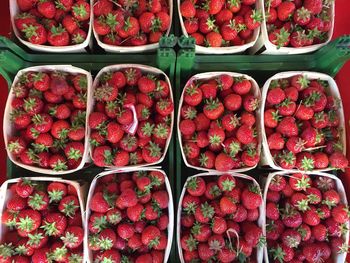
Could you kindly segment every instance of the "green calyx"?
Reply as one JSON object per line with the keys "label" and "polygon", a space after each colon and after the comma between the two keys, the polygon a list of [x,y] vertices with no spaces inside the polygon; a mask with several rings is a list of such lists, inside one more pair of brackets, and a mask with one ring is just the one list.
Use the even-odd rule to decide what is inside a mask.
{"label": "green calyx", "polygon": [[305,171],[310,171],[314,169],[314,160],[311,158],[307,158],[305,155],[301,162],[301,169]]}
{"label": "green calyx", "polygon": [[194,191],[195,190],[198,188],[198,182],[197,177],[194,177],[190,179],[187,183],[186,188]]}
{"label": "green calyx", "polygon": [[285,45],[285,44],[288,40],[290,36],[290,33],[282,27],[279,31],[280,32],[275,32],[274,34],[276,38],[275,42],[277,45],[277,47],[278,49]]}
{"label": "green calyx", "polygon": [[40,244],[41,241],[44,237],[43,233],[38,233],[30,234],[29,232],[28,237],[28,245],[32,246],[36,246]]}
{"label": "green calyx", "polygon": [[68,249],[64,246],[60,247],[58,247],[50,253],[50,259],[52,259],[56,261],[60,261],[64,260],[68,252]]}
{"label": "green calyx", "polygon": [[120,24],[119,23],[116,18],[116,15],[111,14],[113,13],[108,13],[105,18],[105,23],[110,27],[112,32],[115,32],[116,31],[116,27]]}
{"label": "green calyx", "polygon": [[0,245],[0,254],[1,258],[5,260],[9,258],[13,255],[14,255],[14,245],[13,247],[12,243],[5,243]]}
{"label": "green calyx", "polygon": [[188,119],[192,120],[196,118],[197,114],[197,112],[195,108],[190,108],[186,110],[184,116],[185,114],[185,118]]}
{"label": "green calyx", "polygon": [[16,155],[16,153],[21,151],[21,150],[25,148],[20,144],[20,143],[18,139],[16,140],[11,142],[7,145],[7,149],[12,153],[15,153]]}
{"label": "green calyx", "polygon": [[70,254],[69,258],[68,256],[69,263],[79,263],[83,262],[83,256],[82,256],[79,254],[71,253],[73,254]]}
{"label": "green calyx", "polygon": [[26,38],[29,39],[32,37],[37,36],[37,31],[38,27],[34,25],[30,24],[31,25],[25,25],[27,24],[23,25],[23,27],[22,31],[25,35]]}
{"label": "green calyx", "polygon": [[48,223],[46,220],[43,225],[42,224],[41,229],[42,227],[45,233],[45,235],[50,236],[54,236],[58,234],[59,232],[59,231],[56,226],[56,222]]}
{"label": "green calyx", "polygon": [[51,32],[53,36],[59,36],[66,32],[66,29],[60,24],[57,26],[52,26],[51,28]]}
{"label": "green calyx", "polygon": [[69,202],[64,204],[63,206],[63,210],[61,212],[67,216],[72,218],[75,214],[76,209],[80,207],[77,205],[75,205],[75,201],[73,200]]}
{"label": "green calyx", "polygon": [[102,250],[108,250],[112,248],[113,246],[113,241],[109,238],[100,238],[99,240],[98,238],[97,246]]}
{"label": "green calyx", "polygon": [[48,151],[49,150],[49,146],[43,144],[37,143],[33,143],[31,144],[33,148],[35,153],[41,153],[45,151]]}
{"label": "green calyx", "polygon": [[35,195],[29,196],[28,200],[28,204],[31,208],[35,210],[39,210],[48,203],[45,201],[44,200],[44,196],[41,195],[37,193],[33,194]]}
{"label": "green calyx", "polygon": [[207,155],[205,153],[201,153],[199,158],[200,166],[202,167],[206,167],[208,163],[209,159]]}
{"label": "green calyx", "polygon": [[219,103],[220,103],[218,99],[215,99],[211,98],[205,101],[206,106],[205,107],[209,110],[214,110],[218,108],[219,107]]}
{"label": "green calyx", "polygon": [[61,239],[65,246],[71,246],[75,244],[79,241],[78,237],[73,234],[75,233],[66,232],[64,236],[61,237]]}
{"label": "green calyx", "polygon": [[273,259],[280,262],[281,263],[285,262],[284,261],[285,253],[282,248],[279,245],[275,248],[273,248],[268,251],[271,253],[272,253]]}
{"label": "green calyx", "polygon": [[16,227],[17,225],[17,228],[21,230],[26,232],[30,232],[32,231],[34,227],[34,223],[35,223],[33,219],[28,216],[24,217],[26,218],[19,218],[19,222],[18,220]]}
{"label": "green calyx", "polygon": [[162,153],[161,154],[161,149],[158,144],[154,143],[155,142],[150,142],[149,145],[148,150],[149,148],[150,154],[153,157],[160,157]]}
{"label": "green calyx", "polygon": [[186,202],[186,207],[183,209],[186,214],[189,215],[194,214],[197,208],[197,204],[193,202],[188,202],[187,204]]}
{"label": "green calyx", "polygon": [[69,150],[68,154],[68,158],[71,159],[76,160],[76,161],[80,159],[82,156],[82,154],[80,150],[78,149],[76,149],[72,147]]}
{"label": "green calyx", "polygon": [[97,217],[94,218],[93,224],[93,228],[97,230],[97,232],[101,232],[103,230],[107,228],[108,224],[107,218],[104,214],[103,216]]}
{"label": "green calyx", "polygon": [[186,87],[185,91],[186,95],[192,96],[199,93],[198,85],[196,85],[192,83],[192,84]]}
{"label": "green calyx", "polygon": [[84,5],[82,4],[78,5],[74,5],[72,8],[74,13],[80,17],[84,17],[88,15],[88,13]]}
{"label": "green calyx", "polygon": [[69,167],[65,164],[67,163],[61,160],[57,160],[53,165],[53,170],[56,171],[61,171],[69,169],[67,168]]}
{"label": "green calyx", "polygon": [[185,242],[187,247],[190,250],[188,251],[193,251],[197,249],[198,241],[190,234],[188,238]]}
{"label": "green calyx", "polygon": [[200,209],[202,213],[205,218],[212,218],[214,216],[215,212],[214,208],[206,202],[200,206]]}
{"label": "green calyx", "polygon": [[161,123],[157,124],[157,125],[154,130],[154,134],[158,135],[156,136],[162,139],[167,139],[169,135],[169,128],[166,124],[162,123]]}
{"label": "green calyx", "polygon": [[59,202],[63,197],[64,192],[59,190],[52,190],[54,191],[50,191],[48,192],[50,203],[57,202]]}
{"label": "green calyx", "polygon": [[222,182],[221,183],[223,191],[228,191],[228,192],[232,191],[235,187],[236,186],[234,181],[229,179],[227,179]]}

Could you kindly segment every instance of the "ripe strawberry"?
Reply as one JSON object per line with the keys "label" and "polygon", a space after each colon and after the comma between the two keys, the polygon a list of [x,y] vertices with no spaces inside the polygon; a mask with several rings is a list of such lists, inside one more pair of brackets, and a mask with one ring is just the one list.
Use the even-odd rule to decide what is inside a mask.
{"label": "ripe strawberry", "polygon": [[294,255],[294,250],[291,248],[283,244],[282,245],[278,245],[275,247],[270,249],[269,252],[272,253],[274,259],[281,262],[289,262],[293,259]]}
{"label": "ripe strawberry", "polygon": [[344,169],[344,168],[348,167],[348,161],[342,153],[338,151],[336,151],[329,156],[329,160],[330,166],[340,169]]}
{"label": "ripe strawberry", "polygon": [[322,1],[318,0],[306,0],[303,4],[306,9],[311,11],[310,12],[314,15],[318,15],[317,14],[321,13],[323,6],[323,5]]}
{"label": "ripe strawberry", "polygon": [[269,33],[268,37],[270,42],[275,45],[279,48],[287,46],[290,42],[290,33],[282,27],[281,29],[276,29],[270,33]]}
{"label": "ripe strawberry", "polygon": [[68,195],[61,199],[61,200],[59,203],[59,204],[58,208],[60,212],[69,217],[73,217],[78,210],[79,206],[79,201],[77,197],[73,195]]}
{"label": "ripe strawberry", "polygon": [[79,21],[85,21],[89,19],[90,17],[90,5],[83,0],[78,0],[72,7],[72,15]]}
{"label": "ripe strawberry", "polygon": [[277,9],[278,15],[279,20],[284,21],[288,20],[293,14],[296,8],[294,3],[290,2],[282,2],[278,7]]}
{"label": "ripe strawberry", "polygon": [[54,3],[50,1],[45,0],[43,1],[39,1],[37,5],[37,9],[40,14],[45,17],[50,19],[54,18],[56,12],[55,5]]}
{"label": "ripe strawberry", "polygon": [[285,205],[285,210],[282,216],[282,220],[285,226],[288,227],[295,228],[300,226],[302,222],[302,215],[295,209],[289,205]]}
{"label": "ripe strawberry", "polygon": [[333,218],[336,222],[341,224],[345,223],[348,219],[349,217],[349,213],[348,209],[345,205],[341,204],[339,204],[333,208],[331,212]]}

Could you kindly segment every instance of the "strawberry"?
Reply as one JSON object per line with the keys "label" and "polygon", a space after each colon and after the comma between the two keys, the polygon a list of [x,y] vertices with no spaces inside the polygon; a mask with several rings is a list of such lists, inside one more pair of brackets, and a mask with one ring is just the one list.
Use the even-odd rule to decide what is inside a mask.
{"label": "strawberry", "polygon": [[108,260],[112,260],[112,262],[120,262],[121,256],[119,252],[118,251],[114,249],[110,249],[105,251],[99,255],[97,257],[97,261],[103,262]]}
{"label": "strawberry", "polygon": [[22,178],[16,185],[16,189],[15,187],[16,192],[20,197],[25,198],[29,197],[32,193],[33,193],[35,184],[31,181],[25,178]]}
{"label": "strawberry", "polygon": [[289,262],[293,259],[294,255],[294,250],[291,248],[282,244],[283,245],[278,245],[275,247],[270,249],[269,252],[272,253],[274,260],[276,260],[280,262]]}
{"label": "strawberry", "polygon": [[27,233],[33,232],[34,231],[40,227],[41,221],[41,217],[40,213],[34,210],[30,209],[25,209],[20,211],[16,218],[16,228]]}
{"label": "strawberry", "polygon": [[90,209],[95,212],[104,213],[105,213],[108,211],[109,207],[109,205],[107,201],[106,200],[105,195],[101,192],[99,192],[94,194],[90,202]]}
{"label": "strawberry", "polygon": [[89,19],[90,17],[90,5],[83,0],[78,0],[72,7],[72,15],[79,21],[85,21]]}
{"label": "strawberry", "polygon": [[282,2],[278,7],[277,9],[278,15],[279,20],[284,21],[285,21],[291,17],[295,10],[295,4],[291,2]]}
{"label": "strawberry", "polygon": [[282,27],[281,29],[276,29],[270,33],[269,33],[268,37],[270,42],[275,45],[279,48],[287,46],[290,42],[290,33],[287,31]]}
{"label": "strawberry", "polygon": [[279,219],[280,214],[279,213],[278,207],[275,203],[271,202],[268,202],[266,205],[266,217],[272,220],[276,220]]}
{"label": "strawberry", "polygon": [[44,262],[48,262],[49,258],[50,250],[49,248],[41,248],[37,250],[36,249],[32,257],[32,262],[35,263]]}
{"label": "strawberry", "polygon": [[333,219],[338,223],[342,224],[348,220],[349,216],[348,208],[345,205],[339,204],[333,208],[331,212]]}
{"label": "strawberry", "polygon": [[13,138],[9,140],[7,147],[10,152],[14,155],[18,155],[22,153],[25,149],[26,147],[26,143],[22,138],[18,137],[13,137]]}
{"label": "strawberry", "polygon": [[69,217],[70,217],[74,216],[77,211],[79,207],[79,201],[77,197],[73,195],[68,195],[61,199],[61,200],[59,203],[59,204],[58,208],[60,212]]}
{"label": "strawberry", "polygon": [[259,27],[263,19],[262,18],[262,13],[258,11],[254,10],[253,11],[249,11],[245,14],[244,19],[245,17],[245,23],[248,29],[253,30]]}
{"label": "strawberry", "polygon": [[194,4],[190,1],[188,0],[186,0],[182,2],[180,6],[180,11],[183,17],[187,18],[191,18],[195,16],[196,12]]}
{"label": "strawberry", "polygon": [[339,169],[343,169],[347,167],[348,165],[348,161],[342,153],[338,151],[337,151],[333,153],[329,156],[329,162],[331,166]]}
{"label": "strawberry", "polygon": [[43,16],[50,19],[53,18],[54,18],[56,12],[55,5],[52,1],[44,0],[42,0],[38,2],[37,7],[38,12]]}
{"label": "strawberry", "polygon": [[321,13],[323,6],[323,5],[322,1],[318,0],[306,0],[303,5],[304,5],[305,8],[310,11],[313,15],[317,15],[317,14]]}
{"label": "strawberry", "polygon": [[37,210],[39,211],[47,209],[49,203],[49,199],[48,195],[44,192],[38,191],[34,191],[28,198],[28,206],[35,210]]}
{"label": "strawberry", "polygon": [[281,116],[278,114],[278,110],[269,109],[264,112],[264,123],[266,127],[272,128],[276,128],[278,125],[278,121],[279,121]]}

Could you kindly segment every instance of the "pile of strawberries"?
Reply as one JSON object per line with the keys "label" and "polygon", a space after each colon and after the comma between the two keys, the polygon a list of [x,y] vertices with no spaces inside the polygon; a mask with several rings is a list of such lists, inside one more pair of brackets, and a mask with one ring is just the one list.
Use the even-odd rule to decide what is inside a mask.
{"label": "pile of strawberries", "polygon": [[20,76],[18,82],[15,83],[11,91],[14,95],[11,105],[11,121],[16,131],[11,138],[8,139],[7,147],[8,151],[16,161],[26,165],[39,167],[58,171],[75,169],[80,165],[84,151],[86,108],[87,84],[87,76],[82,74],[71,74],[60,71],[39,71],[37,72],[27,72]]}
{"label": "pile of strawberries", "polygon": [[251,42],[255,30],[259,28],[263,18],[262,12],[254,8],[257,0],[184,0],[181,1],[180,10],[186,32],[189,35],[195,39],[197,45],[209,47],[216,47],[239,46]]}
{"label": "pile of strawberries", "polygon": [[16,27],[24,39],[34,44],[41,45],[61,46],[76,45],[84,42],[87,37],[87,33],[89,29],[90,11],[90,6],[89,1],[83,0],[58,0],[54,1],[50,0],[17,0],[17,5],[20,11],[14,18],[14,22]]}
{"label": "pile of strawberries", "polygon": [[267,94],[264,112],[264,123],[268,146],[275,162],[283,169],[296,169],[308,171],[315,169],[325,169],[329,167],[334,168],[343,169],[348,166],[348,161],[342,151],[342,127],[339,126],[340,122],[339,109],[339,98],[335,98],[329,91],[330,87],[328,82],[315,79],[310,79],[305,75],[296,75],[290,78],[274,80],[271,83]]}
{"label": "pile of strawberries", "polygon": [[298,0],[294,1],[282,0],[265,0],[266,19],[269,41],[278,47],[294,47],[296,48],[313,45],[322,43],[328,40],[329,36],[328,37],[329,32],[332,28],[332,21],[331,8],[333,0]]}
{"label": "pile of strawberries", "polygon": [[165,186],[165,178],[163,173],[159,171],[141,171],[131,173],[113,174],[107,175],[99,179],[88,207],[90,208],[91,212],[88,222],[89,235],[88,240],[89,249],[93,252],[93,262],[133,262],[137,263],[154,262],[163,262],[165,252],[168,242],[168,235],[167,231],[169,222],[168,208],[169,202],[169,196]]}
{"label": "pile of strawberries", "polygon": [[130,165],[135,165],[147,163],[156,163],[162,158],[168,140],[170,140],[171,134],[172,117],[174,106],[171,95],[171,89],[168,83],[159,76],[141,71],[139,68],[124,68],[122,70],[104,73],[100,78],[93,94],[95,102],[93,111],[89,117],[89,126],[92,130],[90,138],[90,142],[92,147],[92,159],[97,166],[115,166],[120,167]]}
{"label": "pile of strawberries", "polygon": [[234,77],[227,74],[223,74],[212,78],[203,80],[196,80],[188,84],[183,91],[183,103],[180,109],[180,119],[179,126],[183,150],[187,161],[190,165],[207,169],[215,169],[219,171],[226,171],[246,167],[254,167],[259,161],[260,155],[259,142],[257,137],[256,124],[256,118],[255,113],[259,106],[259,98],[255,97],[253,83],[249,80],[243,77]]}
{"label": "pile of strawberries", "polygon": [[214,261],[223,262],[248,262],[248,257],[251,263],[256,259],[256,246],[264,245],[265,241],[262,235],[262,229],[258,226],[257,221],[259,217],[259,208],[262,204],[262,199],[259,186],[252,183],[229,174],[219,176],[193,177],[188,180],[186,184],[186,192],[183,197],[181,205],[182,206],[181,219],[181,246],[185,262],[210,262]]}
{"label": "pile of strawberries", "polygon": [[82,226],[82,217],[76,189],[72,185],[58,182],[49,183],[40,181],[33,181],[23,178],[17,183],[10,185],[8,192],[9,198],[5,205],[5,209],[2,215],[2,223],[5,227],[3,229],[3,238],[0,248],[0,262],[31,263],[58,262],[83,263],[83,242],[84,232]]}
{"label": "pile of strawberries", "polygon": [[158,42],[160,38],[164,35],[171,25],[171,21],[168,3],[168,0],[140,0],[136,1],[124,0],[113,1],[107,0],[96,0],[93,7],[94,19],[93,26],[96,33],[103,43],[115,46],[139,46]]}
{"label": "pile of strawberries", "polygon": [[341,200],[342,193],[339,193],[334,180],[328,177],[297,173],[285,175],[275,175],[272,179],[268,187],[266,206],[266,237],[269,257],[271,261],[278,262],[335,262],[330,260],[332,254],[335,255],[348,252],[348,247],[345,242],[345,238],[349,233],[349,209]]}

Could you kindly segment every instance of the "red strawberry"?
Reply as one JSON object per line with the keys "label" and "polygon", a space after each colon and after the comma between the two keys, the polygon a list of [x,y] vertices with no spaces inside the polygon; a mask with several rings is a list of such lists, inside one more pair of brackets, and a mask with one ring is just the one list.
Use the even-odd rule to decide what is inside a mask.
{"label": "red strawberry", "polygon": [[89,19],[90,17],[90,5],[86,2],[83,0],[78,0],[72,7],[72,15],[79,21],[85,21]]}
{"label": "red strawberry", "polygon": [[109,205],[105,198],[103,193],[102,192],[98,192],[94,194],[90,202],[90,209],[95,212],[101,213],[105,213],[108,211],[109,207]]}
{"label": "red strawberry", "polygon": [[196,12],[195,6],[194,5],[191,1],[187,0],[186,0],[181,3],[180,8],[181,15],[186,18],[190,18],[195,16]]}
{"label": "red strawberry", "polygon": [[58,207],[59,211],[65,215],[70,217],[75,215],[75,214],[80,206],[79,201],[77,197],[73,195],[68,195],[61,199],[61,200]]}
{"label": "red strawberry", "polygon": [[331,166],[339,169],[343,169],[347,167],[348,167],[348,161],[345,156],[341,152],[337,151],[333,153],[329,156],[329,162]]}
{"label": "red strawberry", "polygon": [[304,7],[308,10],[314,15],[321,13],[323,6],[323,5],[322,1],[318,0],[305,0],[303,4]]}
{"label": "red strawberry", "polygon": [[37,5],[37,9],[40,14],[45,17],[50,19],[54,18],[56,12],[55,5],[52,1],[45,0],[43,1],[39,1]]}

